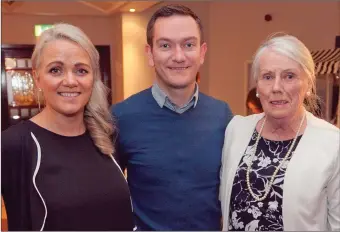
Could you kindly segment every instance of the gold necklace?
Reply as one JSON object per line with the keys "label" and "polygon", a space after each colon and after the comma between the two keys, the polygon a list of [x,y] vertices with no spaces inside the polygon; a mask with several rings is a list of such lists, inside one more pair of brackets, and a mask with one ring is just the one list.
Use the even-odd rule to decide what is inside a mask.
{"label": "gold necklace", "polygon": [[262,201],[266,198],[269,193],[270,189],[272,186],[275,178],[278,172],[283,164],[289,156],[295,144],[299,134],[301,128],[303,123],[306,116],[306,114],[304,114],[297,132],[295,137],[289,149],[284,158],[281,162],[277,167],[272,175],[269,183],[266,187],[265,190],[265,194],[261,197],[256,196],[252,190],[250,184],[250,172],[253,160],[257,150],[258,145],[261,135],[264,125],[266,121],[266,116],[264,119],[257,137],[253,153],[249,160],[248,165],[246,177],[246,181],[248,189],[253,198],[257,201]]}

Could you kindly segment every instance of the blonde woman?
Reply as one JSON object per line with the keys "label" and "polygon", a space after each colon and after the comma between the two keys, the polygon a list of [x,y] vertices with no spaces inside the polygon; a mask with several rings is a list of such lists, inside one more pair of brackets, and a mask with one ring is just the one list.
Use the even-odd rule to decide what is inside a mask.
{"label": "blonde woman", "polygon": [[14,126],[2,133],[2,146],[1,150],[2,158],[2,192],[8,216],[9,230],[91,230],[95,231],[110,230],[133,230],[131,202],[127,183],[118,165],[113,157],[115,153],[112,138],[116,131],[109,112],[105,86],[101,83],[99,64],[99,55],[89,38],[77,27],[66,24],[57,24],[52,28],[43,32],[36,44],[32,59],[34,78],[40,93],[44,96],[46,107],[37,115],[29,120]]}
{"label": "blonde woman", "polygon": [[223,216],[223,230],[242,231],[319,231],[340,230],[340,135],[340,130],[331,124],[314,116],[311,112],[317,112],[317,97],[315,93],[315,79],[313,59],[309,51],[303,43],[293,36],[285,35],[272,38],[261,45],[255,55],[252,70],[252,74],[256,81],[257,96],[261,102],[264,112],[245,117],[235,116],[226,129],[224,146],[220,193]]}

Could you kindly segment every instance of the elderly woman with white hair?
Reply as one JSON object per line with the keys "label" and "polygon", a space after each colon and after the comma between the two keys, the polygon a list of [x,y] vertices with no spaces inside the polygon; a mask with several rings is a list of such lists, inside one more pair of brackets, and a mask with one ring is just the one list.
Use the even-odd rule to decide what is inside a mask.
{"label": "elderly woman with white hair", "polygon": [[339,157],[340,130],[336,127],[325,121],[314,116],[311,112],[317,111],[317,99],[315,88],[315,77],[313,60],[309,51],[303,43],[293,36],[285,35],[271,38],[262,45],[255,54],[252,69],[252,75],[256,82],[257,96],[261,102],[264,112],[245,117],[235,116],[226,129],[221,173],[220,197],[223,216],[223,230],[238,231],[242,230],[299,231],[315,231],[340,230],[340,162]]}
{"label": "elderly woman with white hair", "polygon": [[99,55],[95,47],[87,36],[77,27],[67,24],[57,24],[52,28],[44,31],[37,42],[32,57],[34,79],[39,92],[38,96],[43,95],[45,100],[45,107],[39,114],[28,120],[11,127],[2,133],[1,156],[2,156],[1,171],[2,193],[8,217],[8,230],[58,230],[77,231],[90,230],[94,231],[133,230],[133,217],[128,186],[124,176],[114,158],[115,153],[112,138],[117,133],[108,108],[107,91],[101,80],[99,64]]}

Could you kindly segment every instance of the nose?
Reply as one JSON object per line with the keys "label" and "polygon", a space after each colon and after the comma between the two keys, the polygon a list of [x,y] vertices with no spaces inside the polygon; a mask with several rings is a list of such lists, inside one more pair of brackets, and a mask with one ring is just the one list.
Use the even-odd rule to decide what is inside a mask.
{"label": "nose", "polygon": [[175,53],[173,57],[173,61],[178,62],[176,63],[181,63],[185,61],[185,56],[182,48],[180,48],[182,47],[178,45],[177,47],[176,45],[175,52]]}
{"label": "nose", "polygon": [[67,72],[64,77],[63,82],[64,85],[71,88],[74,87],[76,87],[78,84],[77,78],[73,72],[71,71],[69,72]]}
{"label": "nose", "polygon": [[281,92],[283,87],[282,84],[283,86],[282,79],[281,80],[280,76],[276,76],[274,80],[274,82],[272,88],[273,92]]}

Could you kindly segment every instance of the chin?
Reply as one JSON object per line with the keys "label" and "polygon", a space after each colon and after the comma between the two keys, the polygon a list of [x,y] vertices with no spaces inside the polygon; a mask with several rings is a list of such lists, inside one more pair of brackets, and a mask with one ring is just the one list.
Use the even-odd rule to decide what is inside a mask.
{"label": "chin", "polygon": [[273,118],[277,119],[281,119],[289,117],[291,114],[289,112],[285,111],[282,111],[272,110],[267,113],[265,114]]}
{"label": "chin", "polygon": [[83,108],[77,107],[67,107],[62,108],[59,108],[58,112],[63,115],[67,116],[68,117],[72,117],[77,115],[81,113],[83,113]]}
{"label": "chin", "polygon": [[168,85],[175,89],[184,89],[188,87],[194,83],[195,82],[172,82],[168,83]]}
{"label": "chin", "polygon": [[65,111],[67,112],[63,112],[63,116],[64,115],[68,117],[74,117],[80,114],[82,112],[80,111]]}

